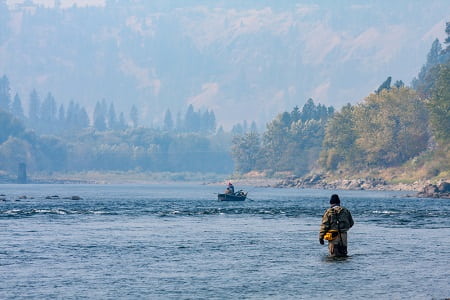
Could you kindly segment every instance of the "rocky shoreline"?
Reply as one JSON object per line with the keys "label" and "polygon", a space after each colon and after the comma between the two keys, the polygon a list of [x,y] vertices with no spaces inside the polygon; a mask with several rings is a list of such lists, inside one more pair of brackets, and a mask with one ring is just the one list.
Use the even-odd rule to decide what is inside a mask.
{"label": "rocky shoreline", "polygon": [[436,185],[426,180],[425,182],[417,181],[411,184],[401,183],[392,184],[381,178],[373,178],[343,179],[331,179],[319,174],[302,177],[290,177],[280,181],[272,186],[278,188],[312,188],[323,189],[346,190],[364,190],[387,191],[403,191],[414,192],[413,196],[427,198],[446,198],[450,199],[450,183],[445,180],[440,180]]}

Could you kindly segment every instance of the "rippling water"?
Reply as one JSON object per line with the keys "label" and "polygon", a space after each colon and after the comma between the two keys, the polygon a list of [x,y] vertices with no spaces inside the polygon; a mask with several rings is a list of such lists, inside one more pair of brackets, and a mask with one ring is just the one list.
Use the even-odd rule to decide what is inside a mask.
{"label": "rippling water", "polygon": [[[6,194],[7,201],[0,201],[0,299],[88,298],[93,299],[320,299],[328,298],[415,299],[442,299],[450,297],[450,201],[442,199],[419,199],[406,196],[406,192],[338,191],[344,205],[351,210],[356,223],[349,233],[349,258],[338,260],[328,259],[326,247],[318,244],[318,230],[322,214],[328,206],[329,195],[337,191],[262,188],[242,187],[248,190],[250,199],[244,202],[218,202],[214,193],[221,192],[223,186],[179,185],[0,185],[0,194]],[[74,195],[81,196],[82,200],[63,199]],[[59,195],[61,199],[44,199],[53,195]],[[18,201],[23,194],[28,198]]]}

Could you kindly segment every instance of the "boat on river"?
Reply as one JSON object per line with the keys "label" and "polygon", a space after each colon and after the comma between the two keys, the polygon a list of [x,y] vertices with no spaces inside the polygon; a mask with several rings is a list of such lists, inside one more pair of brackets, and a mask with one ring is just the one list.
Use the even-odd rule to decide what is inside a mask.
{"label": "boat on river", "polygon": [[243,192],[242,190],[237,191],[239,192],[233,193],[219,193],[218,196],[218,200],[221,201],[243,201],[245,200],[247,196],[247,192]]}

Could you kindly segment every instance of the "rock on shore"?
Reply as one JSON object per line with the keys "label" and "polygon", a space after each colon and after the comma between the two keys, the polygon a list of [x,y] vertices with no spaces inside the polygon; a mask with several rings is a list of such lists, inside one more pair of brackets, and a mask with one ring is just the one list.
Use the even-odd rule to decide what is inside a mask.
{"label": "rock on shore", "polygon": [[274,187],[283,187],[306,188],[334,189],[345,190],[388,190],[411,191],[419,191],[422,186],[418,181],[412,184],[390,184],[385,180],[381,178],[373,178],[371,177],[355,179],[341,179],[331,180],[320,174],[315,174],[302,177],[291,177],[283,180],[274,185]]}
{"label": "rock on shore", "polygon": [[450,183],[446,181],[442,180],[437,184],[433,184],[429,182],[421,182],[417,181],[411,184],[401,183],[392,184],[381,178],[375,178],[371,177],[355,179],[343,179],[331,180],[325,176],[320,174],[314,174],[303,177],[289,177],[273,185],[273,187],[277,187],[281,188],[285,187],[296,188],[314,188],[325,189],[348,190],[376,190],[407,191],[416,192],[416,196],[420,197],[437,198],[450,198]]}
{"label": "rock on shore", "polygon": [[436,198],[443,198],[450,199],[450,183],[448,182],[442,182],[438,184],[429,184],[423,187],[423,188],[418,194],[419,197]]}

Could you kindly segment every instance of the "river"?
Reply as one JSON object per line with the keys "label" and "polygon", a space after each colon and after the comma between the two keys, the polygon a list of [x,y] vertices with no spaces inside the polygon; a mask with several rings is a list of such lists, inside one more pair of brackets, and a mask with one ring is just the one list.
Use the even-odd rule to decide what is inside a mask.
{"label": "river", "polygon": [[[405,192],[343,191],[238,187],[249,191],[249,199],[244,202],[218,202],[215,193],[223,191],[222,185],[176,184],[130,185],[0,185],[0,194],[6,194],[6,201],[0,201],[0,299],[289,299],[322,299],[329,298],[354,299],[444,299],[450,297],[450,201],[443,199],[421,199],[407,196]],[[318,231],[322,214],[328,206],[331,193],[338,193],[344,206],[352,212],[356,225],[349,231],[349,257],[345,259],[332,259],[327,256],[327,248],[318,243]],[[80,200],[63,199],[74,195],[81,196]],[[45,199],[57,194],[60,199]],[[25,194],[27,199],[18,199]]]}

